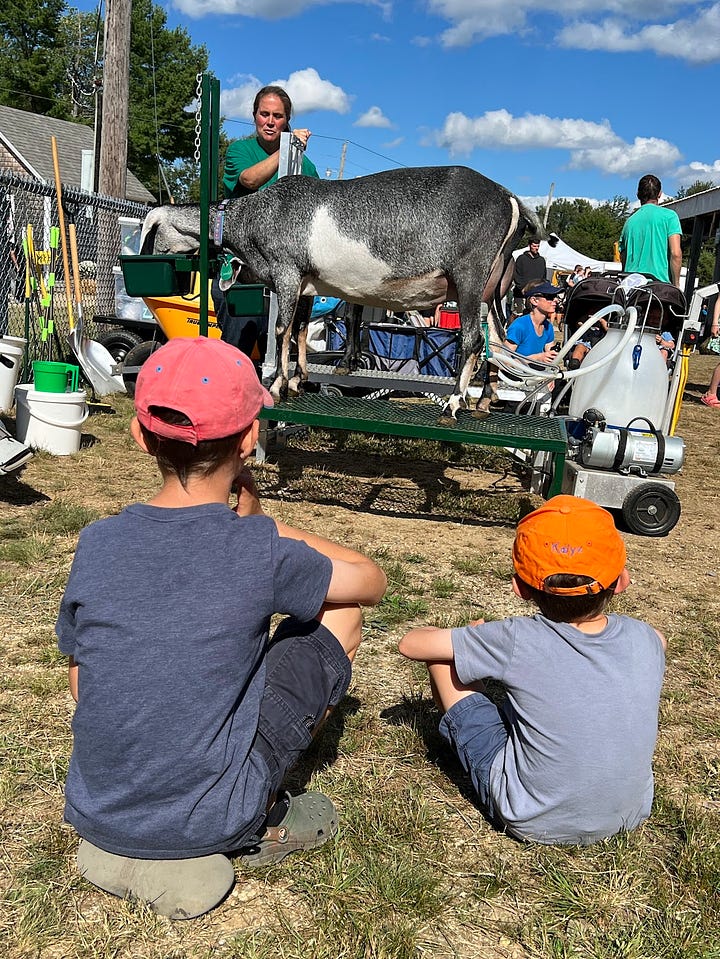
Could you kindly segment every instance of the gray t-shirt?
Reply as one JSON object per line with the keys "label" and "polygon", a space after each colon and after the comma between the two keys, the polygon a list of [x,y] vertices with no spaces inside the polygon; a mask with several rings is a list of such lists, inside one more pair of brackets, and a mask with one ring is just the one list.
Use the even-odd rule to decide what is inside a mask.
{"label": "gray t-shirt", "polygon": [[463,684],[493,677],[505,687],[511,709],[508,745],[496,755],[490,774],[490,789],[496,806],[511,833],[524,839],[561,843],[588,843],[636,826],[649,815],[653,796],[652,758],[657,734],[659,699],[664,670],[664,651],[656,632],[646,624],[625,616],[611,615],[604,631],[591,636],[566,623],[555,623],[538,614],[452,630],[456,670]]}
{"label": "gray t-shirt", "polygon": [[113,853],[139,858],[186,858],[232,849],[261,823],[267,798],[267,769],[251,752],[265,680],[264,653],[274,612],[312,620],[324,602],[332,571],[331,560],[301,542],[279,537],[275,523],[267,516],[240,517],[221,503],[172,510],[138,504],[82,530],[56,626],[61,652],[73,656],[79,667],[79,700],[73,720],[74,746],[67,779],[65,817],[84,838]]}

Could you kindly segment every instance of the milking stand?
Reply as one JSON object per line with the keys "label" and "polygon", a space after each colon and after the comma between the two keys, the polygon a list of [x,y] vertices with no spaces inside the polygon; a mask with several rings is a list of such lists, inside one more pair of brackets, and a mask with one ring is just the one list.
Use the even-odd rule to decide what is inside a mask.
{"label": "milking stand", "polygon": [[[286,435],[289,426],[317,425],[324,428],[431,439],[454,443],[516,448],[545,453],[548,458],[545,469],[550,473],[549,495],[559,492],[567,444],[567,434],[562,420],[504,413],[493,414],[485,421],[463,414],[455,427],[441,427],[437,425],[438,407],[432,404],[403,404],[341,396],[309,394],[261,411],[262,426],[256,454],[257,461],[264,461],[268,439]],[[196,148],[195,159],[200,163],[200,243],[198,256],[151,256],[139,254],[120,257],[127,293],[133,296],[167,297],[185,293],[191,273],[197,271],[200,275],[199,334],[208,336],[208,280],[211,273],[210,252],[210,203],[217,201],[220,91],[218,82],[209,72],[197,76]],[[358,378],[381,394],[399,390],[429,395],[452,393],[453,378],[423,376],[404,378],[378,371],[360,371],[347,377],[340,377],[328,367],[311,366],[311,375],[327,380],[328,385],[359,385]],[[280,176],[300,173],[303,145],[289,133],[281,136]],[[274,294],[270,300],[268,344],[263,366],[263,378],[270,378],[274,372],[276,360],[275,324],[277,316],[277,302]]]}

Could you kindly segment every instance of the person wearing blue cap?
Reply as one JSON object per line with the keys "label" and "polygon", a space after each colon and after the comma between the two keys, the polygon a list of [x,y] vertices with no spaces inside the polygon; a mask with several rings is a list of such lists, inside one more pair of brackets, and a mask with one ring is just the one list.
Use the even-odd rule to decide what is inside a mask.
{"label": "person wearing blue cap", "polygon": [[555,312],[557,300],[562,291],[546,280],[524,289],[528,312],[520,316],[509,325],[504,343],[505,347],[521,356],[538,363],[550,363],[555,355],[552,349],[554,343],[555,335],[551,318]]}

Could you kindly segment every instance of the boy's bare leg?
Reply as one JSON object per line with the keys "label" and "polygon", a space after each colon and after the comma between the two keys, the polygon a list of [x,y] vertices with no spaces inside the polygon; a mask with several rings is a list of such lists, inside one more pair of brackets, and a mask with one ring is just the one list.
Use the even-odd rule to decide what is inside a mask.
{"label": "boy's bare leg", "polygon": [[351,662],[352,662],[362,639],[362,611],[360,606],[355,604],[345,605],[338,605],[325,603],[316,618],[335,636],[342,646]]}
{"label": "boy's bare leg", "polygon": [[485,688],[482,682],[466,685],[461,682],[455,670],[454,663],[450,662],[427,662],[432,695],[435,703],[439,710],[444,713],[461,700],[477,692],[484,692]]}

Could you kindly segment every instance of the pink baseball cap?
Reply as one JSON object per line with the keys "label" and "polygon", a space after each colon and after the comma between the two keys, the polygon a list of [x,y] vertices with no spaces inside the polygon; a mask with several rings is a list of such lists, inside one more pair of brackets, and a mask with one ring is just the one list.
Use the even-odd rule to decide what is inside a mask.
{"label": "pink baseball cap", "polygon": [[[199,441],[223,438],[241,432],[253,422],[262,407],[273,407],[273,399],[261,383],[251,360],[237,348],[221,340],[198,337],[194,338],[174,338],[153,353],[143,365],[137,378],[134,401],[138,419],[143,426],[157,435],[197,445]],[[191,422],[186,425],[168,423],[152,412],[157,407],[175,410],[185,415]]]}

